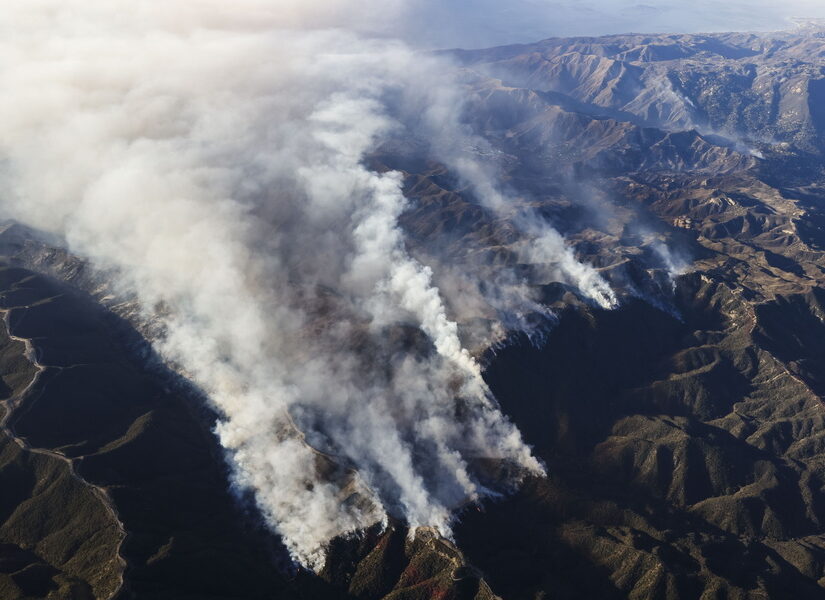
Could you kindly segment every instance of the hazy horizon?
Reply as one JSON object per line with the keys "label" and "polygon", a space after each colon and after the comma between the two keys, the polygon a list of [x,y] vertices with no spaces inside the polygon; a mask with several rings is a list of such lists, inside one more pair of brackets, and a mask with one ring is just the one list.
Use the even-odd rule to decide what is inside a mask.
{"label": "hazy horizon", "polygon": [[380,33],[403,38],[414,45],[433,47],[456,47],[475,48],[531,42],[552,37],[595,36],[629,33],[710,33],[730,31],[778,31],[795,29],[794,19],[825,19],[825,4],[806,0],[794,0],[780,4],[760,0],[755,2],[729,2],[722,4],[708,0],[687,3],[677,0],[662,2],[635,2],[631,0],[600,0],[585,2],[538,0],[514,0],[505,4],[488,0],[427,0],[406,9],[404,18],[391,19]]}

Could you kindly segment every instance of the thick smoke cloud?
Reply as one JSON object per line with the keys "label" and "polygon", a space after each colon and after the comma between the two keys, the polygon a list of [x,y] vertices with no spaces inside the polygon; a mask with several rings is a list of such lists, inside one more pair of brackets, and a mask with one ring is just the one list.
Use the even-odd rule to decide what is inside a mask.
{"label": "thick smoke cloud", "polygon": [[[241,488],[248,489],[298,561],[318,568],[329,540],[385,520],[388,514],[404,518],[413,526],[432,526],[448,536],[454,508],[489,493],[488,485],[513,485],[525,474],[543,472],[515,427],[500,413],[433,280],[433,270],[410,257],[397,221],[407,206],[400,173],[369,170],[363,158],[384,139],[403,130],[404,107],[426,102],[432,130],[468,135],[440,99],[455,93],[420,95],[445,67],[397,42],[323,28],[352,20],[357,3],[238,1],[230,5],[216,1],[115,3],[91,0],[9,0],[0,19],[0,202],[5,215],[64,237],[69,249],[116,276],[121,291],[138,297],[145,319],[158,323],[155,345],[162,356],[204,389],[222,416],[217,430]],[[531,225],[525,216],[522,226],[535,243],[524,251],[606,307],[616,300],[592,268],[579,264],[550,225]],[[476,164],[434,136],[433,147],[475,190],[483,206],[504,214],[508,199]],[[386,5],[386,13],[372,13],[377,25],[406,7]],[[516,283],[500,295],[512,303],[522,291]]]}

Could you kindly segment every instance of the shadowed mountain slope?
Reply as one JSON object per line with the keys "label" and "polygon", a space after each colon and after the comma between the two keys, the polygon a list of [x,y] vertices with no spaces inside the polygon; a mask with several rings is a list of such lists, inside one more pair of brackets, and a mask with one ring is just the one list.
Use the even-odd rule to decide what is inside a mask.
{"label": "shadowed mountain slope", "polygon": [[[83,293],[53,279],[19,267],[0,267],[0,302],[10,334],[0,333],[0,377],[3,383],[2,426],[0,433],[0,522],[0,594],[4,599],[43,598],[201,599],[240,598],[425,598],[486,599],[493,595],[452,545],[423,530],[410,539],[400,523],[384,532],[366,532],[363,539],[344,541],[331,550],[335,558],[319,576],[295,570],[279,543],[230,492],[228,474],[216,439],[210,430],[216,416],[205,409],[202,399],[176,376],[146,358],[145,342],[128,324]],[[5,231],[5,242],[20,241],[26,230],[15,227]]]}

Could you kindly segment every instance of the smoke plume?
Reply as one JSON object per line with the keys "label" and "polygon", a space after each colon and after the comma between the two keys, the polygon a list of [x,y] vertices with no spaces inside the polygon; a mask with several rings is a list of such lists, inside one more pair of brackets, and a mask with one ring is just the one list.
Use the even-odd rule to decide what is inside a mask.
{"label": "smoke plume", "polygon": [[[513,485],[525,474],[543,472],[515,427],[500,413],[433,280],[433,271],[410,256],[397,220],[407,206],[400,173],[367,169],[363,158],[383,140],[404,130],[402,106],[421,102],[421,86],[447,86],[439,59],[419,55],[400,42],[361,36],[345,29],[359,15],[375,19],[365,29],[376,28],[405,7],[390,2],[380,11],[358,9],[360,3],[242,0],[229,4],[211,0],[112,2],[100,0],[8,0],[0,17],[0,196],[4,215],[61,236],[71,251],[117,276],[118,289],[138,297],[146,318],[162,324],[153,342],[161,355],[206,392],[221,416],[217,430],[239,487],[251,491],[267,521],[281,534],[296,560],[315,568],[323,564],[325,546],[331,539],[383,521],[388,514],[404,518],[412,527],[432,526],[448,537],[454,508],[488,494],[490,484]],[[523,250],[605,306],[616,300],[594,270],[577,262],[554,229],[519,216],[528,238],[539,240]],[[492,211],[506,212],[507,199],[474,163],[463,159],[443,142],[449,130],[465,136],[459,121],[432,96],[427,99],[442,137],[432,141],[445,161],[473,186],[480,203]]]}

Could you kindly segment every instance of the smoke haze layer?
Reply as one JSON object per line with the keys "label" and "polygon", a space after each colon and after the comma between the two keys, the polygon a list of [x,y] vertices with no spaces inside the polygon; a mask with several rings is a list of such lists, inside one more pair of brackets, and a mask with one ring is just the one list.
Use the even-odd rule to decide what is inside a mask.
{"label": "smoke haze layer", "polygon": [[[162,356],[205,391],[222,416],[217,430],[240,488],[251,490],[262,512],[300,563],[318,568],[329,540],[382,521],[390,514],[449,535],[452,510],[488,493],[491,482],[505,487],[542,470],[514,426],[499,412],[474,358],[465,350],[430,269],[409,256],[397,221],[406,206],[400,173],[368,170],[363,158],[385,138],[402,130],[409,106],[427,105],[442,133],[468,134],[440,102],[452,94],[420,94],[422,86],[450,87],[438,59],[417,55],[402,43],[322,28],[352,18],[352,4],[237,2],[229,9],[214,1],[113,3],[98,1],[10,0],[0,19],[0,199],[5,215],[64,237],[70,250],[115,274],[120,291],[137,296],[147,319],[161,324],[154,344]],[[553,264],[557,275],[607,307],[616,299],[593,269],[576,261],[557,232],[543,224],[533,235],[532,259]],[[471,183],[488,210],[505,212],[508,200],[478,168],[436,139],[432,146]],[[512,305],[521,289],[516,282],[505,294]]]}

